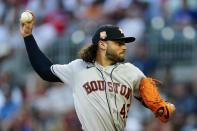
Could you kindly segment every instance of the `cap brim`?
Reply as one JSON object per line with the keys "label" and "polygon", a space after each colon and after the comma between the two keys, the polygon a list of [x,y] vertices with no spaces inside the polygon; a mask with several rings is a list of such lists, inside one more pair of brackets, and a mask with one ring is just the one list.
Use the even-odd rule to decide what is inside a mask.
{"label": "cap brim", "polygon": [[134,42],[136,38],[134,37],[120,37],[122,38],[111,39],[114,40],[122,40],[126,42],[124,43],[127,43]]}

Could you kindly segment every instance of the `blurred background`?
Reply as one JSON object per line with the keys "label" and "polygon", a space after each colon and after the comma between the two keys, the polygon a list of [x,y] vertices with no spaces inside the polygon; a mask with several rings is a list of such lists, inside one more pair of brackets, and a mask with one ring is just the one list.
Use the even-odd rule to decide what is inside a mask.
{"label": "blurred background", "polygon": [[197,0],[0,0],[0,130],[5,131],[81,131],[81,126],[76,115],[73,103],[72,92],[72,88],[65,88],[63,84],[57,83],[49,83],[40,79],[40,77],[33,71],[28,59],[23,39],[19,31],[19,22],[20,14],[27,9],[32,10],[35,14],[35,24],[33,34],[41,50],[55,63],[65,64],[77,58],[79,49],[85,45],[91,43],[91,37],[98,26],[104,24],[114,24],[120,26],[124,31],[126,36],[132,36],[136,37],[136,42],[132,44],[128,44],[127,56],[126,61],[134,64],[142,70],[145,75],[161,80],[164,84],[159,89],[163,98],[175,104],[176,108],[176,112],[171,121],[166,124],[163,124],[154,118],[152,112],[145,108],[138,102],[134,100],[129,113],[129,117],[127,123],[126,131],[192,131],[197,130],[197,33]]}

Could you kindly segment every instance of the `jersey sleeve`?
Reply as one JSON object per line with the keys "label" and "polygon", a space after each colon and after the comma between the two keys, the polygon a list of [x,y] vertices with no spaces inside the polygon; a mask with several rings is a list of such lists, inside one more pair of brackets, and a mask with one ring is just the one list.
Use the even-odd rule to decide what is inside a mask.
{"label": "jersey sleeve", "polygon": [[139,98],[141,98],[140,91],[139,89],[141,81],[146,78],[146,77],[142,71],[134,65],[130,63],[125,63],[124,66],[125,74],[127,74],[127,78],[129,82],[127,83],[130,83],[130,87],[132,87],[133,91],[133,96]]}
{"label": "jersey sleeve", "polygon": [[135,86],[134,84],[134,96],[140,98],[141,97],[139,88],[140,86],[141,81],[146,78],[146,77],[143,72],[136,67],[135,66],[137,75]]}
{"label": "jersey sleeve", "polygon": [[71,62],[68,64],[62,64],[64,65],[59,64],[55,64],[51,66],[51,70],[54,75],[56,76],[67,85],[69,85],[74,82],[74,78],[75,78],[74,76],[78,70],[78,68],[79,70],[81,65],[82,67],[82,60],[78,59],[76,60],[75,60]]}

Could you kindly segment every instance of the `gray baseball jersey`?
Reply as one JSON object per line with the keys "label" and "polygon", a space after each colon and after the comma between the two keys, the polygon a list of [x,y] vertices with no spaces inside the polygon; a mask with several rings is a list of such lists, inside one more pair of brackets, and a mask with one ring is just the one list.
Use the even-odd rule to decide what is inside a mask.
{"label": "gray baseball jersey", "polygon": [[115,130],[121,131],[125,129],[127,119],[132,97],[135,96],[140,97],[139,87],[140,81],[146,77],[138,68],[133,65],[129,63],[120,64],[120,63],[110,66],[102,66],[95,62],[94,64],[85,62],[79,59],[73,61],[68,64],[62,65],[57,64],[51,66],[52,72],[64,82],[66,86],[73,88],[73,93],[75,108],[79,119],[82,125],[83,130],[88,131],[117,131]]}

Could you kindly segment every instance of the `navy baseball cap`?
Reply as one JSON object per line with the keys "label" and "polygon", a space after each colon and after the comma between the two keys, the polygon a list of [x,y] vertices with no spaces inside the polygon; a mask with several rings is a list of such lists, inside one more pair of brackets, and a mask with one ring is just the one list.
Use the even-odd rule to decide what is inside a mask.
{"label": "navy baseball cap", "polygon": [[135,39],[134,37],[125,37],[123,32],[118,26],[110,25],[104,25],[99,28],[98,29],[93,36],[92,39],[93,44],[97,44],[100,40],[105,41],[110,40],[114,41],[118,40],[122,40],[126,43],[132,42],[136,40]]}

